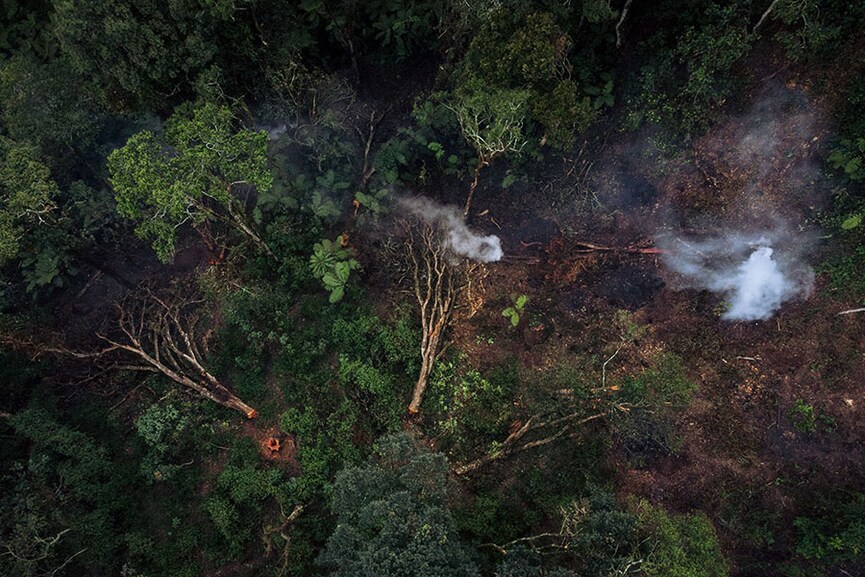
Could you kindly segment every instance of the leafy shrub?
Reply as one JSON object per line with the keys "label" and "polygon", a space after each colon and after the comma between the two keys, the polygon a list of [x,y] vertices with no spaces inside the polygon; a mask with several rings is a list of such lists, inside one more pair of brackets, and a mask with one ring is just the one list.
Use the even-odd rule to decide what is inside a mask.
{"label": "leafy shrub", "polygon": [[865,559],[865,496],[857,492],[851,495],[839,494],[831,494],[826,498],[820,499],[823,508],[815,514],[797,517],[794,522],[797,536],[796,552],[804,558],[828,563],[861,562]]}
{"label": "leafy shrub", "polygon": [[601,577],[618,574],[622,567],[628,566],[635,556],[637,519],[633,514],[620,508],[616,503],[613,495],[592,485],[586,498],[573,502],[570,506],[563,508],[564,524],[573,541],[573,546],[579,559],[581,569],[579,574],[588,577]]}
{"label": "leafy shrub", "polygon": [[61,422],[59,416],[35,405],[25,411],[12,416],[10,422],[18,435],[30,439],[33,444],[31,451],[31,471],[45,487],[53,488],[47,494],[57,507],[62,507],[63,517],[71,530],[69,540],[77,550],[85,549],[78,561],[94,566],[110,567],[115,564],[122,547],[125,519],[132,500],[134,474],[127,464],[112,458],[109,448],[89,434]]}
{"label": "leafy shrub", "polygon": [[502,315],[510,319],[511,324],[513,327],[517,327],[520,321],[521,315],[528,301],[528,295],[521,295],[513,299],[513,305],[505,308],[502,312]]}
{"label": "leafy shrub", "polygon": [[860,181],[865,179],[865,137],[854,138],[849,138],[841,139],[837,146],[830,154],[827,158],[832,167],[839,170],[843,170],[844,174],[852,181]]}
{"label": "leafy shrub", "polygon": [[672,127],[672,132],[682,138],[705,130],[713,119],[716,110],[725,103],[735,85],[734,65],[749,53],[753,37],[747,30],[748,22],[736,5],[721,7],[712,1],[698,21],[689,23],[680,30],[664,30],[647,42],[644,51],[652,57],[641,69],[635,86],[629,99],[628,126],[633,129],[645,121]]}
{"label": "leafy shrub", "polygon": [[[580,77],[585,87],[589,85],[582,77],[590,77],[591,73],[585,68],[576,76],[567,55],[574,44],[572,38],[561,29],[554,14],[547,12],[534,12],[515,23],[507,10],[499,9],[493,13],[473,38],[468,50],[455,74],[455,108],[465,134],[484,133],[483,126],[466,131],[466,119],[478,114],[487,121],[490,135],[483,135],[486,142],[520,141],[514,137],[504,140],[497,134],[502,126],[521,127],[527,117],[536,120],[543,128],[546,143],[562,148],[571,146],[575,134],[586,129],[596,116],[596,110],[586,88],[580,86],[575,78]],[[522,147],[512,145],[510,152],[519,152]],[[479,158],[487,156],[478,150]]]}
{"label": "leafy shrub", "polygon": [[483,437],[492,437],[500,434],[511,413],[512,405],[511,398],[499,380],[486,379],[477,369],[466,366],[464,355],[436,363],[430,378],[430,384],[427,393],[428,405],[435,429],[450,445],[460,446],[479,435]]}
{"label": "leafy shrub", "polygon": [[796,399],[794,406],[789,410],[789,415],[794,427],[800,432],[805,433],[809,433],[816,430],[816,417],[813,406],[800,399]]}
{"label": "leafy shrub", "polygon": [[639,460],[654,454],[668,454],[676,452],[679,441],[673,430],[673,421],[677,412],[688,405],[695,387],[686,375],[680,358],[672,354],[660,354],[652,360],[652,366],[636,376],[626,378],[620,386],[619,398],[631,408],[628,412],[616,412],[614,424],[615,434],[627,453]]}
{"label": "leafy shrub", "polygon": [[236,442],[230,451],[228,462],[217,478],[215,492],[205,501],[203,506],[221,537],[229,557],[237,558],[250,543],[253,535],[261,532],[252,530],[258,525],[263,525],[267,519],[264,510],[266,503],[273,501],[283,510],[289,510],[295,499],[294,485],[293,481],[285,479],[281,469],[275,467],[269,468],[262,466],[255,443],[249,439],[241,439]]}
{"label": "leafy shrub", "polygon": [[135,420],[135,429],[139,436],[144,442],[148,449],[141,461],[140,466],[141,472],[148,481],[170,479],[181,466],[173,462],[185,447],[185,440],[183,435],[189,423],[188,417],[182,413],[176,404],[169,402],[156,402],[149,407]]}
{"label": "leafy shrub", "polygon": [[296,485],[298,495],[302,498],[308,498],[320,495],[331,483],[337,471],[344,467],[358,462],[362,454],[354,442],[358,417],[356,408],[349,402],[343,401],[333,410],[326,413],[324,409],[320,413],[311,407],[307,407],[302,410],[290,409],[283,414],[280,420],[281,429],[296,435],[298,446],[298,458],[303,472]]}
{"label": "leafy shrub", "polygon": [[635,506],[640,532],[647,541],[646,546],[651,553],[641,567],[642,573],[648,577],[728,577],[728,568],[720,548],[715,530],[711,522],[704,514],[699,512],[691,514],[672,516],[662,509],[654,507],[645,501],[638,501]]}
{"label": "leafy shrub", "polygon": [[313,253],[310,259],[310,267],[314,276],[319,279],[326,290],[330,292],[329,301],[333,304],[343,299],[351,270],[356,270],[360,268],[360,263],[352,257],[351,251],[343,246],[343,235],[334,240],[324,239],[314,245]]}

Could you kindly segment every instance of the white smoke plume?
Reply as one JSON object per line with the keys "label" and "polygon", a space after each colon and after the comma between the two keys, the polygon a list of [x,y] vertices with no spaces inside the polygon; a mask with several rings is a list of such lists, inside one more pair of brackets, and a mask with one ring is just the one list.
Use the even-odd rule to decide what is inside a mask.
{"label": "white smoke plume", "polygon": [[800,259],[801,242],[782,232],[757,235],[730,234],[709,239],[691,240],[669,237],[658,239],[657,245],[667,251],[663,257],[665,264],[682,277],[682,288],[699,288],[722,294],[730,306],[721,317],[726,320],[766,320],[784,303],[795,298],[807,298],[813,291],[814,271]]}
{"label": "white smoke plume", "polygon": [[461,212],[456,206],[441,206],[426,198],[419,197],[398,200],[399,205],[421,219],[440,228],[446,233],[448,249],[454,253],[478,262],[488,263],[498,261],[503,257],[500,238],[494,235],[485,236],[477,234],[467,227]]}
{"label": "white smoke plume", "polygon": [[286,134],[288,130],[288,126],[285,124],[274,126],[263,126],[259,127],[259,130],[265,130],[268,134],[268,140],[273,141],[278,140],[282,135]]}

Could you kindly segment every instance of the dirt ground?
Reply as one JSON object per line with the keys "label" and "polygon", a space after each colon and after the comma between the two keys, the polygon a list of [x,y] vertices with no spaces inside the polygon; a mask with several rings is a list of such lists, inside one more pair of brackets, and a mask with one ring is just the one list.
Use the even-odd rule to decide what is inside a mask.
{"label": "dirt ground", "polygon": [[[751,231],[782,226],[791,231],[791,248],[816,266],[822,250],[816,217],[829,201],[832,183],[819,171],[819,160],[828,131],[824,107],[792,71],[787,70],[753,89],[751,106],[692,143],[685,152],[671,160],[654,151],[646,134],[620,136],[607,143],[603,161],[587,170],[576,162],[548,175],[555,190],[549,206],[525,206],[516,190],[497,198],[492,174],[476,196],[473,224],[485,232],[501,235],[506,258],[488,268],[482,313],[453,327],[453,339],[480,366],[492,366],[513,354],[527,367],[553,366],[563,350],[591,346],[604,355],[604,339],[616,339],[610,327],[615,310],[626,310],[649,331],[635,345],[639,350],[616,361],[615,371],[636,371],[651,353],[667,350],[680,356],[697,389],[693,402],[676,420],[681,450],[634,467],[624,455],[613,456],[619,492],[644,497],[673,511],[704,510],[714,521],[736,574],[748,575],[753,561],[771,562],[776,551],[791,550],[793,512],[823,488],[865,489],[865,432],[862,385],[865,375],[865,326],[862,315],[837,315],[859,303],[840,301],[818,274],[811,297],[786,303],[769,321],[731,322],[720,319],[721,295],[685,288],[657,254],[585,251],[580,242],[619,248],[650,248],[656,235],[710,236],[721,231]],[[742,538],[743,523],[758,510],[790,529],[773,537],[775,546]],[[510,331],[501,311],[517,294],[529,295],[529,308],[539,320],[532,326]],[[800,431],[792,413],[797,401],[813,406],[818,419],[815,431]],[[509,335],[485,347],[482,336],[493,333]]]}

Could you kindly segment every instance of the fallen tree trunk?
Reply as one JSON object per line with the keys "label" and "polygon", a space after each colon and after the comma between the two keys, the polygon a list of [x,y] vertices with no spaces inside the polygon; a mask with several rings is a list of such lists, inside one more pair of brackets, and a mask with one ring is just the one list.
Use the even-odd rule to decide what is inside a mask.
{"label": "fallen tree trunk", "polygon": [[647,247],[643,248],[630,246],[631,247],[611,247],[593,244],[581,241],[577,241],[572,244],[583,247],[585,249],[578,249],[577,252],[611,252],[637,254],[664,254],[670,252],[666,250],[652,247]]}
{"label": "fallen tree trunk", "polygon": [[436,229],[429,223],[422,222],[409,229],[409,235],[405,247],[412,269],[414,293],[420,308],[422,333],[421,342],[421,366],[419,376],[414,388],[408,411],[412,414],[418,413],[424,395],[427,388],[431,371],[442,350],[443,335],[449,323],[456,295],[452,271],[445,254],[446,246]]}
{"label": "fallen tree trunk", "polygon": [[251,419],[257,418],[257,411],[243,401],[209,371],[204,362],[201,352],[203,345],[196,331],[201,319],[196,306],[203,301],[177,298],[169,302],[157,296],[147,288],[117,304],[118,318],[114,336],[96,335],[108,345],[96,351],[82,351],[59,344],[36,340],[31,336],[7,333],[0,335],[0,343],[11,348],[27,352],[35,357],[47,353],[103,364],[102,370],[130,370],[160,373],[188,391],[236,411]]}
{"label": "fallen tree trunk", "polygon": [[129,304],[125,303],[117,305],[119,313],[118,326],[124,338],[116,339],[98,335],[110,345],[98,354],[103,356],[114,351],[124,351],[136,357],[141,365],[125,365],[127,369],[154,371],[162,374],[181,386],[201,396],[228,408],[242,413],[251,420],[257,416],[257,411],[244,402],[222,383],[205,367],[195,331],[200,318],[195,312],[187,310],[201,301],[181,301],[168,304],[148,289],[142,298]]}

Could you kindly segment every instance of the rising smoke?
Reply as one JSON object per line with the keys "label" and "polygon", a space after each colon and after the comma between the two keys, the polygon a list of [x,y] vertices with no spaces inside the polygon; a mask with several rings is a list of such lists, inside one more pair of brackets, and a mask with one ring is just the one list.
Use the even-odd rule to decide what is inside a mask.
{"label": "rising smoke", "polygon": [[499,237],[494,235],[485,236],[477,234],[468,228],[460,211],[456,206],[441,206],[426,198],[419,197],[398,200],[399,205],[419,218],[441,229],[445,234],[447,241],[447,248],[455,254],[479,262],[487,263],[498,261],[502,258],[503,254]]}
{"label": "rising smoke", "polygon": [[766,320],[785,302],[795,298],[807,298],[814,289],[814,272],[802,259],[797,248],[802,245],[785,232],[771,232],[758,235],[729,234],[709,239],[691,240],[668,236],[657,239],[657,245],[667,251],[663,257],[665,264],[682,277],[682,288],[699,288],[722,294],[729,303],[729,307],[721,317],[726,320]]}

